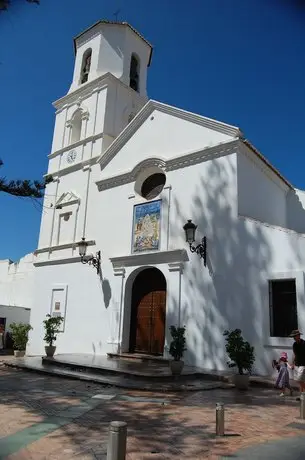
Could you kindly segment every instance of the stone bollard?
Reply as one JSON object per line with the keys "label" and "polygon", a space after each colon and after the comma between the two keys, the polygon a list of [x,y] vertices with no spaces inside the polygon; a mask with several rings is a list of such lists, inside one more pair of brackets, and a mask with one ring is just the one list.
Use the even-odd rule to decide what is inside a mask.
{"label": "stone bollard", "polygon": [[118,421],[112,421],[109,426],[108,442],[107,451],[107,460],[126,460],[126,452],[127,430],[127,423]]}
{"label": "stone bollard", "polygon": [[305,418],[305,394],[303,391],[300,396],[300,418],[304,420]]}
{"label": "stone bollard", "polygon": [[224,436],[224,404],[220,403],[217,403],[216,406],[216,436]]}

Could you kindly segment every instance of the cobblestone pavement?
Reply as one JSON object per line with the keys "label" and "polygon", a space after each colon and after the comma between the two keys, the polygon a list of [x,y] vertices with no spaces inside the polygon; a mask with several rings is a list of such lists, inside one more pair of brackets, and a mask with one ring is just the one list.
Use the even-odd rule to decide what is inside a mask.
{"label": "cobblestone pavement", "polygon": [[[61,460],[68,459],[91,460],[106,460],[106,446],[108,425],[111,420],[125,420],[128,424],[127,460],[158,460],[187,459],[192,460],[243,457],[239,452],[246,448],[252,449],[265,442],[275,441],[300,442],[301,437],[305,438],[305,423],[299,420],[299,404],[292,397],[282,398],[272,389],[261,389],[255,388],[246,393],[239,393],[233,389],[217,389],[192,393],[149,393],[120,390],[116,388],[61,378],[45,376],[0,367],[0,459],[13,460]],[[226,409],[226,437],[215,438],[215,406],[216,402],[224,402]],[[245,458],[260,458],[253,455]]]}

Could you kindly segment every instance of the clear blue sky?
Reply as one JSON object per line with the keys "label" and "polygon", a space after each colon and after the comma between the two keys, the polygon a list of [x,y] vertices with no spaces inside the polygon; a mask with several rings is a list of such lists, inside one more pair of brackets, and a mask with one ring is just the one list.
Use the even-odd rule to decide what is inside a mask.
{"label": "clear blue sky", "polygon": [[[142,0],[41,0],[41,6],[29,5],[23,0],[11,0],[16,4],[9,12],[0,15],[0,80],[1,84],[0,139],[0,156],[5,163],[0,173],[11,178],[41,178],[47,169],[47,155],[50,150],[54,119],[53,101],[66,94],[71,81],[74,62],[72,38],[81,31],[100,19],[113,19],[113,12],[120,7],[119,20],[126,20],[141,32],[154,46],[152,65],[149,70],[148,91],[149,97],[204,115],[239,126],[245,134],[280,171],[298,188],[305,188],[305,9],[301,8],[297,0],[155,0],[150,2]],[[12,197],[0,193],[1,222],[0,229],[0,259],[9,258],[15,260],[36,248],[40,223],[41,208],[30,200]]]}

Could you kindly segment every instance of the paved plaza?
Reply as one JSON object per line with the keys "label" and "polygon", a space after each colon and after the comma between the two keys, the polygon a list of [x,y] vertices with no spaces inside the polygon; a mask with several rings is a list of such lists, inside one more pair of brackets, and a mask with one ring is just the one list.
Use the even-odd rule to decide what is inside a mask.
{"label": "paved plaza", "polygon": [[[196,392],[160,393],[132,391],[52,376],[48,376],[0,366],[0,459],[13,460],[71,459],[90,460],[106,460],[107,431],[110,420],[122,420],[128,422],[127,460],[217,459],[222,458],[261,459],[290,459],[305,458],[305,452],[301,453],[305,438],[305,423],[299,420],[299,406],[294,397],[280,398],[276,390],[253,388],[246,393],[240,393],[230,387]],[[222,401],[226,408],[226,437],[215,438],[215,404]]]}

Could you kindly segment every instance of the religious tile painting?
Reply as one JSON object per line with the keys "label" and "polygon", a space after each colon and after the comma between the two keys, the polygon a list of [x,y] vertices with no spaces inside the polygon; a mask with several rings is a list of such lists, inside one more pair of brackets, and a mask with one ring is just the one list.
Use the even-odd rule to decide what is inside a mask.
{"label": "religious tile painting", "polygon": [[153,250],[158,250],[160,245],[160,230],[161,208],[161,199],[147,203],[140,204],[134,206],[133,227],[133,231],[132,248],[133,252],[137,252]]}

